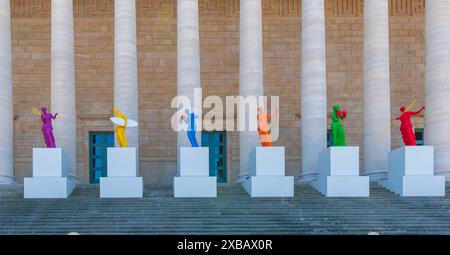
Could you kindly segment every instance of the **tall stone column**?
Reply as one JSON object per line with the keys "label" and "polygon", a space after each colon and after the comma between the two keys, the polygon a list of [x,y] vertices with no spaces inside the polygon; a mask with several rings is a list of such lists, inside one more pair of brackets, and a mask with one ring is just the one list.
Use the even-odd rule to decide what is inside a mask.
{"label": "tall stone column", "polygon": [[[239,85],[239,95],[245,98],[252,96],[257,98],[264,95],[263,64],[262,20],[262,9],[260,0],[240,0],[240,48]],[[240,170],[239,181],[245,180],[249,176],[250,168],[250,155],[252,151],[260,143],[257,131],[239,131],[240,158]],[[246,121],[255,120],[257,116],[249,116],[249,110],[247,106],[244,114],[239,116],[241,122]]]}
{"label": "tall stone column", "polygon": [[0,115],[3,123],[0,130],[0,184],[8,184],[15,183],[14,170],[13,145],[13,104],[12,81],[11,35],[10,1],[11,0],[0,0]]}
{"label": "tall stone column", "polygon": [[[194,89],[201,88],[200,71],[200,53],[199,30],[198,0],[178,0],[177,3],[177,95],[189,98],[191,105],[191,109],[201,120],[202,116],[201,105],[194,105]],[[189,147],[191,146],[184,130],[177,133],[178,153],[177,153],[179,157],[179,147]],[[200,132],[197,132],[197,139],[200,144]],[[196,130],[201,131],[199,125],[198,125]],[[177,170],[179,174],[179,166]]]}
{"label": "tall stone column", "polygon": [[388,152],[391,150],[390,115],[390,78],[389,55],[389,29],[388,0],[365,0],[364,5],[364,49],[363,53],[364,57],[363,70],[363,135],[364,157],[364,175],[370,175],[372,182],[386,177]]}
{"label": "tall stone column", "polygon": [[67,160],[68,176],[76,182],[77,178],[76,160],[77,156],[76,133],[76,100],[75,77],[74,49],[73,18],[73,1],[61,0],[52,0],[51,3],[51,109],[52,113],[58,113],[58,117],[53,123],[56,146],[62,148]]}
{"label": "tall stone column", "polygon": [[327,148],[327,93],[326,70],[325,18],[324,0],[302,0],[301,41],[301,141],[301,158],[302,166],[300,178],[300,182],[309,182],[316,179],[318,174],[319,153]]}
{"label": "tall stone column", "polygon": [[[137,57],[136,34],[136,11],[135,0],[115,0],[114,13],[114,106],[118,108],[120,112],[126,114],[128,118],[138,122],[139,117],[138,110],[138,92],[137,69]],[[139,150],[139,128],[127,128],[126,132],[128,147],[135,147],[138,154]]]}
{"label": "tall stone column", "polygon": [[444,175],[448,181],[450,178],[450,0],[427,0],[425,8],[425,82],[425,102],[426,106],[425,115],[425,128],[424,137],[425,145],[434,145],[434,151],[435,173],[439,175]]}

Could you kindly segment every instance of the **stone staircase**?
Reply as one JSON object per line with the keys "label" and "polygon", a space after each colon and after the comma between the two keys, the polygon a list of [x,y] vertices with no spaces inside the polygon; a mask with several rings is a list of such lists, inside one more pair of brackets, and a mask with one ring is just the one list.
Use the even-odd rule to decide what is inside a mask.
{"label": "stone staircase", "polygon": [[[217,198],[174,198],[171,187],[145,187],[143,199],[99,199],[99,185],[79,185],[69,199],[23,199],[23,185],[0,186],[0,234],[67,234],[73,231],[82,234],[358,234],[367,235],[370,231],[382,234],[450,234],[450,196],[442,197],[402,198],[375,185],[371,186],[371,198],[325,198],[308,185],[296,185],[294,198],[250,198],[238,184],[219,186]],[[450,194],[450,187],[447,187],[447,194]]]}

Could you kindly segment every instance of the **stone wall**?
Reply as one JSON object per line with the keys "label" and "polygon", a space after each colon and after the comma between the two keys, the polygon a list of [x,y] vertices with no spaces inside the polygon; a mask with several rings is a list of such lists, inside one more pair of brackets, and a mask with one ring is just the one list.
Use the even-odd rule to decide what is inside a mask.
{"label": "stone wall", "polygon": [[[141,174],[147,184],[171,184],[173,176],[176,172],[176,136],[170,127],[170,120],[174,110],[170,108],[171,99],[176,95],[176,0],[137,0],[137,24]],[[113,131],[108,119],[112,112],[113,103],[114,25],[112,0],[74,0],[75,46],[76,65],[78,148],[78,175],[82,183],[89,183],[89,131]],[[13,75],[14,85],[14,131],[15,173],[19,182],[23,182],[23,177],[31,176],[31,148],[42,146],[39,121],[31,113],[31,108],[42,104],[50,105],[50,0],[12,0]],[[280,139],[274,144],[286,146],[286,158],[287,174],[296,176],[300,175],[300,35],[301,6],[299,0],[263,0],[264,71],[265,95],[280,95]],[[326,0],[326,9],[328,106],[338,103],[348,110],[349,116],[345,122],[349,145],[362,145],[362,65],[363,25],[362,0]],[[200,0],[201,79],[204,99],[208,94],[223,97],[238,94],[239,46],[239,0]],[[391,73],[391,96],[392,118],[400,106],[417,99],[418,105],[423,102],[424,37],[423,0],[390,0]],[[239,145],[237,133],[231,131],[228,135],[228,181],[235,181],[239,172]],[[392,144],[394,148],[402,145],[397,122],[392,130]],[[419,116],[413,120],[417,127],[423,127],[423,118]]]}

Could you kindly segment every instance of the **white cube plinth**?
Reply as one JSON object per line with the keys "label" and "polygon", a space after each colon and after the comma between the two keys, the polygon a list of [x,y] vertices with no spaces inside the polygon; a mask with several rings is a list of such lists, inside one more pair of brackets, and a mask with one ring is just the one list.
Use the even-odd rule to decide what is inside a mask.
{"label": "white cube plinth", "polygon": [[291,176],[285,176],[285,160],[284,147],[256,147],[251,154],[251,162],[250,177],[241,183],[243,187],[251,197],[294,197],[294,178]]}
{"label": "white cube plinth", "polygon": [[330,197],[369,197],[370,181],[368,176],[359,176],[359,147],[351,146],[344,146],[340,147],[336,146],[337,147],[330,147],[319,154],[319,177],[317,181],[312,182],[312,186],[325,196]]}
{"label": "white cube plinth", "polygon": [[126,177],[120,176],[122,177],[100,177],[100,198],[143,198],[143,181],[142,177]]}
{"label": "white cube plinth", "polygon": [[64,155],[61,148],[33,148],[33,177],[67,177],[67,169]]}
{"label": "white cube plinth", "polygon": [[243,187],[251,197],[294,197],[294,176],[251,176],[246,180],[241,183]]}
{"label": "white cube plinth", "polygon": [[215,197],[217,196],[217,178],[208,176],[180,176],[174,178],[174,197]]}
{"label": "white cube plinth", "polygon": [[258,146],[252,151],[252,155],[251,176],[285,176],[285,147],[262,147]]}
{"label": "white cube plinth", "polygon": [[180,176],[174,177],[174,197],[217,197],[217,178],[209,176],[209,147],[180,147]]}
{"label": "white cube plinth", "polygon": [[180,176],[209,176],[209,147],[180,147]]}
{"label": "white cube plinth", "polygon": [[387,180],[381,181],[378,183],[382,186],[401,196],[445,196],[445,176],[434,176],[434,157],[433,146],[405,146],[389,152],[388,159],[388,173]]}
{"label": "white cube plinth", "polygon": [[100,198],[128,198],[135,197],[139,198],[143,197],[143,182],[142,177],[137,177],[136,158],[136,148],[132,147],[126,148],[115,148],[107,148],[107,177],[100,177]]}
{"label": "white cube plinth", "polygon": [[107,149],[107,177],[126,177],[137,176],[136,157],[136,148],[132,147],[126,148],[112,147]]}
{"label": "white cube plinth", "polygon": [[24,198],[67,198],[75,188],[75,183],[67,178],[67,170],[65,156],[61,148],[33,148],[33,170],[32,168],[33,177],[29,178],[24,178]]}

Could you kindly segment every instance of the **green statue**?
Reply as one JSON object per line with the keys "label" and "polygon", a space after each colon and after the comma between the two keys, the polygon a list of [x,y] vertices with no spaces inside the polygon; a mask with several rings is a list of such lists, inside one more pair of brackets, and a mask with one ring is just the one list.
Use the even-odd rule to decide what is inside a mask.
{"label": "green statue", "polygon": [[341,120],[345,119],[347,114],[345,110],[341,110],[339,105],[335,105],[333,106],[332,119],[331,127],[332,137],[332,146],[346,146],[346,142],[345,129],[343,125],[341,124]]}

